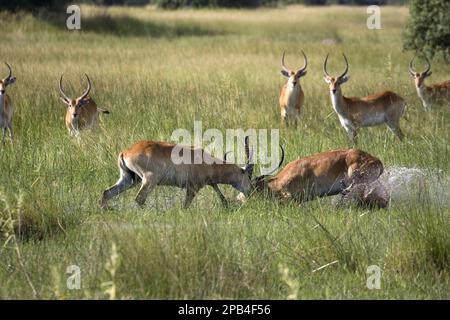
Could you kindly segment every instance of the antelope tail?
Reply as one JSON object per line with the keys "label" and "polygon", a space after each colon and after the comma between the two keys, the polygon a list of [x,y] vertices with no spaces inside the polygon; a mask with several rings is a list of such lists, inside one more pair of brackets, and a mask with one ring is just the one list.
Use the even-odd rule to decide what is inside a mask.
{"label": "antelope tail", "polygon": [[1,95],[0,96],[0,115],[3,114],[4,106],[5,102],[6,98],[5,100],[5,94]]}
{"label": "antelope tail", "polygon": [[119,167],[123,170],[128,174],[130,175],[133,182],[139,181],[138,180],[139,176],[127,166],[124,160],[124,158],[123,153],[120,153],[119,158]]}
{"label": "antelope tail", "polygon": [[97,107],[97,110],[102,113],[106,114],[110,114],[110,112],[108,110]]}
{"label": "antelope tail", "polygon": [[402,113],[403,119],[407,121],[408,123],[409,121],[408,114],[406,113],[408,106],[405,101],[404,103],[404,108]]}

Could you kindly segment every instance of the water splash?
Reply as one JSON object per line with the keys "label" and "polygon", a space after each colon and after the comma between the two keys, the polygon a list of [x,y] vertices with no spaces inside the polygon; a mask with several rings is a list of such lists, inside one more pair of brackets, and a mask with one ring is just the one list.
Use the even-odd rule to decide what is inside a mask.
{"label": "water splash", "polygon": [[445,175],[445,173],[441,170],[414,168],[394,166],[390,167],[387,167],[379,180],[388,191],[391,197],[392,203],[406,203],[417,199],[421,197],[426,197],[435,204],[445,207],[450,207],[450,177]]}

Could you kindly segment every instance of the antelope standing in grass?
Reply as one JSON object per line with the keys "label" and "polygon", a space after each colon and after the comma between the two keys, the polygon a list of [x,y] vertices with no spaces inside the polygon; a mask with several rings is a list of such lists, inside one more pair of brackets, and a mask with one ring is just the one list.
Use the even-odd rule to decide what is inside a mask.
{"label": "antelope standing in grass", "polygon": [[[197,193],[205,185],[212,186],[221,199],[222,203],[226,208],[227,203],[217,184],[228,184],[245,194],[251,191],[251,178],[254,166],[247,155],[247,164],[242,168],[234,164],[230,164],[215,158],[201,149],[164,142],[146,141],[140,141],[120,153],[118,159],[118,164],[120,172],[120,177],[116,184],[102,193],[101,208],[107,208],[107,201],[113,197],[141,182],[141,186],[136,198],[138,205],[143,206],[149,193],[158,185],[173,186],[186,189],[186,197],[184,203],[184,208],[188,208]],[[200,155],[202,160],[199,164],[184,163],[175,164],[172,159],[173,154],[179,155],[184,159],[187,155],[191,160]],[[248,139],[245,139],[246,150],[248,150]]]}
{"label": "antelope standing in grass", "polygon": [[358,128],[362,127],[377,126],[385,123],[401,141],[404,136],[399,125],[399,121],[405,110],[406,106],[405,102],[400,96],[393,92],[389,91],[385,91],[374,95],[363,97],[344,97],[340,86],[350,78],[347,74],[349,67],[347,59],[344,53],[346,67],[343,73],[336,77],[328,75],[327,68],[328,54],[326,57],[323,67],[325,81],[329,86],[332,105],[339,118],[341,125],[343,126],[352,142],[356,144],[356,137]]}
{"label": "antelope standing in grass", "polygon": [[257,191],[268,192],[278,198],[294,200],[294,201],[301,202],[312,200],[318,197],[330,196],[342,193],[346,193],[356,186],[362,183],[369,183],[378,179],[383,171],[383,165],[381,161],[375,157],[363,151],[356,149],[340,149],[320,153],[290,162],[276,176],[261,176],[257,178],[255,183]]}
{"label": "antelope standing in grass", "polygon": [[409,71],[410,75],[414,80],[417,93],[422,102],[423,106],[426,111],[430,111],[432,104],[446,104],[450,105],[450,80],[439,83],[434,84],[430,86],[425,85],[425,78],[429,77],[432,73],[431,71],[431,65],[428,59],[426,59],[426,69],[422,72],[418,72],[414,70],[413,65],[414,58],[410,62],[409,67]]}
{"label": "antelope standing in grass", "polygon": [[98,107],[93,99],[89,95],[91,88],[91,82],[88,76],[86,74],[87,84],[87,88],[81,96],[75,99],[69,98],[65,93],[62,85],[63,75],[60,76],[59,88],[61,95],[61,99],[68,107],[66,113],[65,120],[66,126],[71,136],[79,136],[81,130],[92,128],[96,126],[98,122],[98,114],[101,113],[109,114],[109,111]]}
{"label": "antelope standing in grass", "polygon": [[0,127],[2,130],[2,143],[5,143],[6,130],[9,130],[11,142],[13,142],[14,137],[13,132],[12,125],[13,111],[13,107],[11,99],[6,93],[7,86],[13,84],[16,80],[16,78],[12,76],[12,70],[9,64],[5,62],[5,63],[9,70],[9,73],[7,77],[0,80]]}
{"label": "antelope standing in grass", "polygon": [[282,61],[281,60],[282,67],[281,74],[289,79],[288,80],[283,87],[282,87],[279,100],[282,121],[283,119],[288,127],[291,121],[296,125],[301,113],[304,102],[304,93],[301,87],[300,82],[300,78],[306,75],[307,62],[307,58],[304,52],[301,51],[303,55],[304,59],[304,63],[303,67],[295,71],[287,68],[284,61],[285,55],[286,52],[283,52]]}

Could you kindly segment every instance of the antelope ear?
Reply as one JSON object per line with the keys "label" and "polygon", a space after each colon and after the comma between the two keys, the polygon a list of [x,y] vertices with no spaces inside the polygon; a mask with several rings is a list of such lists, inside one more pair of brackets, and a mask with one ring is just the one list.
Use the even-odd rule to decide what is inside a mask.
{"label": "antelope ear", "polygon": [[327,76],[324,76],[324,81],[328,84],[332,83],[331,82]]}
{"label": "antelope ear", "polygon": [[67,101],[64,97],[60,97],[60,99],[64,104],[69,105],[69,101]]}
{"label": "antelope ear", "polygon": [[348,81],[349,80],[349,76],[348,75],[344,75],[346,76],[340,77],[338,82],[340,83],[338,84],[342,84]]}
{"label": "antelope ear", "polygon": [[16,79],[16,77],[11,77],[10,79],[9,77],[7,84],[10,85],[14,83],[15,83]]}
{"label": "antelope ear", "polygon": [[253,172],[254,168],[254,164],[248,164],[248,166],[247,164],[243,170],[244,170],[244,173],[248,174],[250,178],[251,177],[252,177]]}
{"label": "antelope ear", "polygon": [[86,105],[87,103],[88,105],[89,100],[87,99],[83,99],[79,101],[79,105],[82,106]]}
{"label": "antelope ear", "polygon": [[305,70],[297,73],[298,77],[302,77],[306,75],[307,74],[307,70]]}
{"label": "antelope ear", "polygon": [[433,71],[430,71],[426,73],[425,76],[426,77],[427,77],[431,76],[432,72]]}
{"label": "antelope ear", "polygon": [[290,76],[288,72],[284,70],[281,70],[281,74],[284,76],[289,78]]}

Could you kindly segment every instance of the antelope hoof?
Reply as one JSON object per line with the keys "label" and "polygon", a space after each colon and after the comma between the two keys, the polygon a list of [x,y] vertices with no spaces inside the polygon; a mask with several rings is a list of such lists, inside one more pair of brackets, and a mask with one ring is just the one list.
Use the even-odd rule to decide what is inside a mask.
{"label": "antelope hoof", "polygon": [[109,206],[108,205],[107,203],[102,200],[100,203],[100,206],[101,210],[109,211],[113,209]]}
{"label": "antelope hoof", "polygon": [[136,201],[136,204],[139,209],[145,209],[145,202]]}

